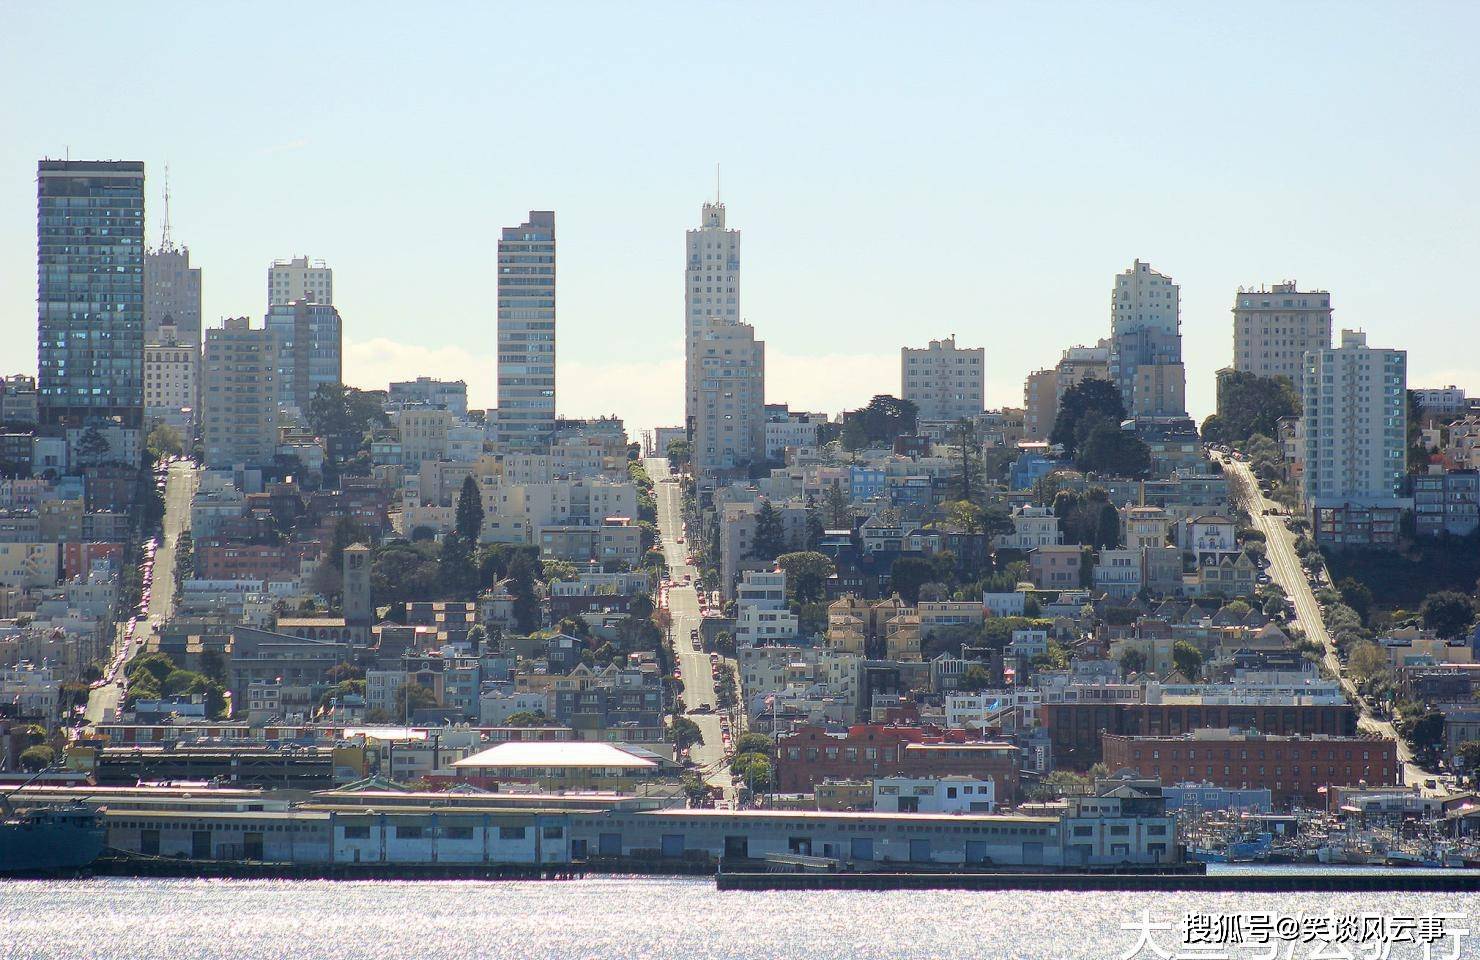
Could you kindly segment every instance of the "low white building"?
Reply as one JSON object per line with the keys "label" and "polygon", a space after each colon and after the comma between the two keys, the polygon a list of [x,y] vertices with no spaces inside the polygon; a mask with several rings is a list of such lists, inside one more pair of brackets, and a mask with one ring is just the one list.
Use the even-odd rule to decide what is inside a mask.
{"label": "low white building", "polygon": [[1058,519],[1051,508],[1027,505],[1014,508],[1011,517],[1015,532],[998,536],[994,542],[997,547],[1027,551],[1037,547],[1063,544],[1063,536]]}
{"label": "low white building", "polygon": [[995,784],[990,780],[983,780],[967,776],[953,775],[939,778],[931,777],[919,778],[902,776],[878,778],[873,781],[873,808],[875,812],[900,813],[946,813],[995,812]]}

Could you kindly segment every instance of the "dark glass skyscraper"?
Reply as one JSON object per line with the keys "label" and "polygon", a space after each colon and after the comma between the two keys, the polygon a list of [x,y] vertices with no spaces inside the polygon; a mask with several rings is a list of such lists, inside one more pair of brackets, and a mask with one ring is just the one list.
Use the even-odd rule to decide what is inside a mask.
{"label": "dark glass skyscraper", "polygon": [[41,423],[48,426],[78,426],[93,418],[118,417],[125,426],[142,427],[144,396],[144,205],[145,171],[143,162],[44,160],[38,166],[38,401]]}

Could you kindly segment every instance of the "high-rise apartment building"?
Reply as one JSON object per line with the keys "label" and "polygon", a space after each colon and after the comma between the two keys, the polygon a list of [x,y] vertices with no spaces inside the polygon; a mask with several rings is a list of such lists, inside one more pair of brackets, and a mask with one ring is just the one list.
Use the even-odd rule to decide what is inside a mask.
{"label": "high-rise apartment building", "polygon": [[1024,439],[1036,441],[1047,440],[1057,416],[1057,389],[1058,375],[1055,369],[1049,368],[1030,372],[1024,383]]}
{"label": "high-rise apartment building", "polygon": [[43,160],[38,165],[38,403],[43,426],[78,426],[93,418],[116,417],[129,429],[142,426],[144,401],[144,205],[145,171],[143,162]]}
{"label": "high-rise apartment building", "polygon": [[1340,346],[1309,351],[1305,358],[1302,395],[1306,450],[1304,488],[1307,500],[1330,498],[1378,498],[1399,496],[1406,471],[1406,350],[1368,347],[1365,332],[1342,330]]}
{"label": "high-rise apartment building", "polygon": [[1120,389],[1128,415],[1135,417],[1185,417],[1185,370],[1182,363],[1179,288],[1169,277],[1154,270],[1147,263],[1136,260],[1130,268],[1117,276],[1112,299],[1111,374]]}
{"label": "high-rise apartment building", "polygon": [[145,253],[144,268],[146,297],[144,317],[146,341],[155,341],[162,323],[167,317],[173,321],[177,338],[181,344],[192,345],[199,349],[201,333],[201,269],[190,265],[189,248],[162,247]]}
{"label": "high-rise apartment building", "polygon": [[162,422],[178,430],[187,443],[195,434],[195,425],[198,414],[198,379],[200,356],[198,347],[193,343],[182,341],[173,318],[169,317],[159,325],[145,346],[145,416],[148,423]]}
{"label": "high-rise apartment building", "polygon": [[699,385],[692,448],[693,463],[699,472],[728,470],[763,461],[765,454],[765,344],[756,340],[753,326],[741,322],[717,317],[705,321],[698,348]]}
{"label": "high-rise apartment building", "polygon": [[309,401],[321,386],[342,382],[342,321],[337,309],[330,304],[301,299],[288,303],[271,305],[264,325],[276,340],[278,402],[285,408],[293,408],[300,414],[307,414]]}
{"label": "high-rise apartment building", "polygon": [[1300,386],[1305,367],[1305,357],[1308,352],[1326,349],[1331,346],[1332,316],[1329,293],[1325,291],[1299,291],[1295,281],[1288,281],[1271,287],[1238,291],[1233,309],[1234,325],[1234,369],[1263,377],[1284,376],[1296,387]]}
{"label": "high-rise apartment building", "polygon": [[267,328],[252,328],[247,317],[223,319],[222,327],[206,330],[203,365],[203,410],[202,429],[207,467],[229,468],[235,465],[263,466],[272,464],[278,441],[278,406],[276,338]]}
{"label": "high-rise apartment building", "polygon": [[311,300],[316,303],[333,304],[333,278],[332,271],[323,260],[312,260],[305,256],[296,258],[273,261],[269,268],[268,283],[268,307],[300,300]]}
{"label": "high-rise apartment building", "polygon": [[902,398],[915,404],[919,421],[953,421],[972,418],[984,411],[984,348],[956,348],[955,337],[931,341],[926,349],[906,348],[901,349],[902,377]]}
{"label": "high-rise apartment building", "polygon": [[498,244],[497,369],[498,395],[497,434],[500,442],[518,450],[546,448],[555,431],[556,409],[556,245],[555,220],[553,211],[530,211],[527,221],[518,226],[504,228]]}
{"label": "high-rise apartment building", "polygon": [[726,227],[726,208],[717,200],[702,206],[700,228],[687,231],[685,271],[685,342],[686,364],[685,403],[686,428],[691,441],[696,436],[702,375],[701,362],[705,326],[713,319],[736,322],[740,319],[740,231]]}

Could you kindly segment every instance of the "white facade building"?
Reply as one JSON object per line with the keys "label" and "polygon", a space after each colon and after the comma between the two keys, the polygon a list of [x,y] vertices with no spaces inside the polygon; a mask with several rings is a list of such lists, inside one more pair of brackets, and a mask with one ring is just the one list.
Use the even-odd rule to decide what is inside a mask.
{"label": "white facade building", "polygon": [[498,392],[497,432],[499,441],[517,449],[544,449],[555,434],[556,416],[556,290],[557,278],[555,217],[553,211],[530,211],[525,223],[503,229],[498,243],[497,370]]}
{"label": "white facade building", "polygon": [[997,547],[1026,551],[1042,546],[1063,544],[1063,536],[1058,519],[1051,508],[1027,505],[1014,508],[1011,517],[1014,527],[1014,533],[998,536],[996,543]]}
{"label": "white facade building", "polygon": [[1180,289],[1169,277],[1151,268],[1148,263],[1136,260],[1129,269],[1116,276],[1112,299],[1111,373],[1121,391],[1127,415],[1141,417],[1185,417],[1185,369],[1182,362],[1180,326]]}
{"label": "white facade building", "polygon": [[976,417],[983,412],[985,379],[984,348],[956,348],[955,337],[930,342],[928,348],[920,349],[906,347],[901,350],[902,398],[916,404],[918,419],[924,421],[952,421]]}
{"label": "white facade building", "polygon": [[1239,289],[1233,310],[1234,324],[1234,369],[1263,377],[1286,376],[1297,389],[1302,382],[1306,353],[1329,348],[1331,344],[1332,316],[1329,293],[1325,291],[1299,291],[1295,280],[1273,285],[1270,289]]}
{"label": "white facade building", "polygon": [[744,571],[736,591],[736,624],[734,634],[736,647],[781,643],[797,637],[799,622],[798,617],[786,608],[786,579],[784,571]]}
{"label": "white facade building", "polygon": [[269,266],[268,281],[268,306],[289,304],[299,300],[306,300],[321,304],[333,304],[333,282],[332,271],[323,260],[311,260],[307,256],[275,261]]}
{"label": "white facade building", "polygon": [[1310,351],[1306,356],[1302,390],[1306,453],[1303,481],[1306,504],[1392,500],[1398,498],[1406,468],[1406,351],[1368,347],[1365,333],[1342,330],[1340,347]]}
{"label": "white facade building", "polygon": [[876,778],[873,782],[873,808],[875,812],[901,813],[948,813],[993,812],[996,806],[994,781],[959,775],[941,777],[911,777],[899,776]]}
{"label": "white facade building", "polygon": [[160,421],[178,430],[187,444],[193,436],[197,412],[200,354],[196,345],[179,341],[175,323],[167,322],[159,326],[159,341],[147,342],[144,349],[145,409],[146,422]]}
{"label": "white facade building", "polygon": [[740,231],[726,227],[726,211],[723,202],[703,204],[700,228],[687,231],[685,270],[685,346],[686,352],[685,427],[691,441],[696,437],[700,407],[704,329],[712,319],[739,322],[740,270]]}

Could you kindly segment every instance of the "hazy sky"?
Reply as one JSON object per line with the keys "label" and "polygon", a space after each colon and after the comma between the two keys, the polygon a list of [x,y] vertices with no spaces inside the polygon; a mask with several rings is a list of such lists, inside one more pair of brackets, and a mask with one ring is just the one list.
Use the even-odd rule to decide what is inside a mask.
{"label": "hazy sky", "polygon": [[265,267],[274,258],[308,253],[334,266],[336,303],[346,322],[346,380],[366,387],[420,374],[467,378],[475,405],[494,404],[495,237],[532,208],[556,210],[559,239],[559,407],[562,415],[622,414],[632,429],[681,421],[683,240],[722,165],[730,224],[743,230],[742,311],[768,345],[768,399],[832,412],[899,388],[899,347],[950,334],[987,350],[988,404],[1021,404],[1023,374],[1107,333],[1112,276],[1140,256],[1181,283],[1191,412],[1211,412],[1213,372],[1231,358],[1231,308],[1236,287],[1288,279],[1332,291],[1337,326],[1367,328],[1373,345],[1407,347],[1414,383],[1480,386],[1476,209],[1480,7],[1467,3],[719,4],[27,3],[0,0],[0,319],[7,370],[35,370],[35,161],[42,156],[146,160],[150,176],[149,242],[157,241],[163,165],[171,165],[173,234],[204,270],[205,319],[265,312]]}

